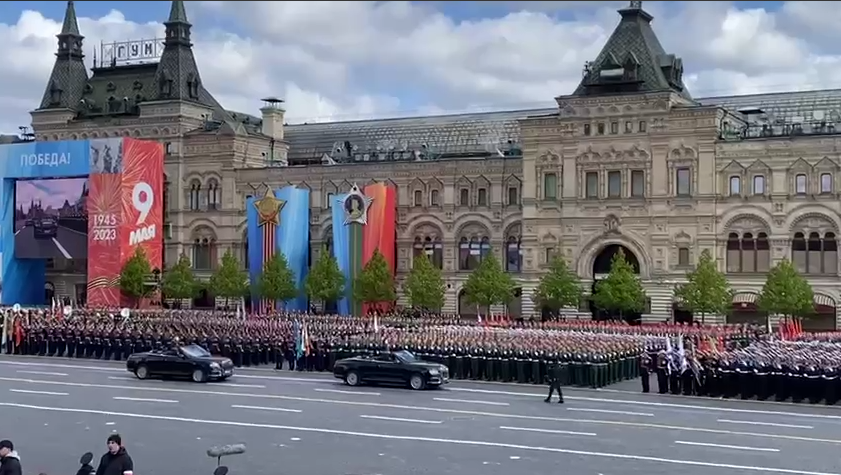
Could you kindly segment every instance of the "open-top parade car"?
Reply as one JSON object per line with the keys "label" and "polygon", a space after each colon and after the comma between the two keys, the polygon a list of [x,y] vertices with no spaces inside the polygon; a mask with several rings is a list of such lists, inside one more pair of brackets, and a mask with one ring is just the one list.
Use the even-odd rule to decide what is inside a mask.
{"label": "open-top parade car", "polygon": [[422,360],[406,350],[372,355],[359,356],[340,360],[335,363],[333,371],[335,377],[344,380],[349,386],[355,386],[365,383],[374,383],[407,385],[415,390],[421,390],[428,387],[438,387],[449,382],[449,371],[447,367],[441,364]]}

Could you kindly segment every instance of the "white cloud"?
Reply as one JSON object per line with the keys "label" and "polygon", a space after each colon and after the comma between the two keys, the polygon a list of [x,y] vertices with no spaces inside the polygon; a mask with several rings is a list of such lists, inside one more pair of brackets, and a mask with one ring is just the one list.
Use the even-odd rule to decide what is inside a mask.
{"label": "white cloud", "polygon": [[[570,92],[580,79],[583,62],[593,60],[619,20],[614,8],[625,2],[497,2],[492,8],[485,3],[468,3],[460,10],[470,19],[459,21],[443,13],[449,2],[240,2],[191,2],[196,53],[205,84],[227,108],[255,113],[263,96],[280,96],[286,100],[290,121],[344,119],[459,110],[550,106],[554,96]],[[690,91],[697,96],[839,87],[841,72],[841,50],[834,27],[840,14],[833,2],[800,2],[786,3],[776,12],[740,7],[730,2],[646,2],[646,8],[656,17],[654,27],[666,50],[683,57]],[[46,19],[38,12],[24,12],[15,24],[0,24],[0,64],[4,64],[0,82],[0,130],[10,132],[28,121],[27,111],[38,105],[51,67],[61,18]],[[163,30],[161,24],[137,24],[115,10],[101,18],[79,18],[90,58],[93,45],[105,40],[147,37]],[[216,26],[226,24],[227,32]]]}

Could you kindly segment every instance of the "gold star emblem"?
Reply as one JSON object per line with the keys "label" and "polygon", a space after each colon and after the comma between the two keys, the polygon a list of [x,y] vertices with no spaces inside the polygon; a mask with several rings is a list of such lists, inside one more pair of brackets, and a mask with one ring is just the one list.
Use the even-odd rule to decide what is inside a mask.
{"label": "gold star emblem", "polygon": [[367,225],[367,217],[368,211],[373,199],[364,195],[357,185],[353,185],[349,193],[344,198],[340,200],[345,212],[345,225],[355,223],[363,225]]}
{"label": "gold star emblem", "polygon": [[258,214],[259,224],[260,227],[270,224],[277,226],[280,222],[280,213],[285,204],[285,201],[276,198],[270,187],[267,186],[266,193],[263,198],[262,198],[253,202]]}

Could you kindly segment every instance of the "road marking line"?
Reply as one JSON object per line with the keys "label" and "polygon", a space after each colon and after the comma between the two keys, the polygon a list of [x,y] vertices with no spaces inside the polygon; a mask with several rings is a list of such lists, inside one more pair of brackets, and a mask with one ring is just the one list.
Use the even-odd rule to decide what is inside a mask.
{"label": "road marking line", "polygon": [[267,387],[263,385],[250,385],[246,384],[226,383],[215,383],[217,384],[210,383],[216,386],[232,387],[251,388],[264,389]]}
{"label": "road marking line", "polygon": [[370,415],[360,415],[359,417],[361,418],[379,420],[389,421],[404,422],[414,423],[431,424],[441,424],[443,421],[434,421],[413,419],[401,418],[380,416]]}
{"label": "road marking line", "polygon": [[597,436],[597,433],[580,432],[557,430],[546,429],[532,428],[526,428],[506,426],[500,426],[499,428],[503,430],[546,433],[549,434],[575,435],[586,436]]}
{"label": "road marking line", "polygon": [[672,465],[677,465],[748,471],[763,473],[777,473],[791,475],[841,475],[840,473],[818,472],[770,467],[750,466],[699,461],[670,459],[648,456],[576,450],[551,447],[533,446],[494,442],[457,439],[447,439],[427,437],[393,435],[308,427],[302,427],[220,420],[208,420],[147,414],[115,412],[87,409],[40,406],[0,402],[0,407],[82,414],[90,414],[129,418],[234,427],[256,428],[348,436],[384,440],[399,440],[413,442],[481,447],[502,448],[547,453],[574,455],[621,460],[632,460]]}
{"label": "road marking line", "polygon": [[176,400],[162,399],[141,398],[123,397],[113,397],[114,400],[130,401],[139,402],[144,402],[167,403],[177,403],[180,402]]}
{"label": "road marking line", "polygon": [[301,410],[273,407],[254,406],[244,405],[231,405],[232,408],[244,409],[261,410],[269,411],[282,412],[301,413]]}
{"label": "road marking line", "polygon": [[9,389],[10,392],[20,393],[27,394],[48,395],[57,396],[67,396],[70,394],[68,393],[57,392],[39,391],[30,390],[14,389]]}
{"label": "road marking line", "polygon": [[52,241],[64,257],[68,259],[72,259],[72,257],[69,253],[59,241],[55,237],[50,239],[52,240]]}
{"label": "road marking line", "polygon": [[722,444],[704,443],[684,441],[675,441],[674,443],[676,444],[694,446],[721,448],[750,451],[767,452],[780,452],[780,449],[768,448],[763,448],[751,447],[728,445]]}
{"label": "road marking line", "polygon": [[[530,420],[633,427],[654,429],[740,436],[832,444],[841,445],[841,439],[827,439],[788,435],[734,431],[720,429],[688,427],[651,423],[590,419],[579,419],[486,412],[471,410],[463,410],[434,407],[423,407],[363,401],[325,399],[271,394],[262,394],[215,391],[135,385],[131,386],[26,379],[18,378],[0,377],[0,381],[20,382],[50,386],[62,386],[107,389],[207,395],[309,402],[343,405],[398,409],[509,419]],[[835,416],[825,416],[834,420]]]}
{"label": "road marking line", "polygon": [[740,424],[751,425],[766,426],[786,428],[807,429],[814,429],[814,426],[800,425],[785,424],[765,422],[749,421],[730,420],[724,419],[718,419],[717,422],[723,423]]}
{"label": "road marking line", "polygon": [[623,411],[603,410],[599,409],[581,408],[567,408],[568,411],[586,412],[601,413],[611,414],[626,415],[635,416],[654,417],[654,414],[648,413],[631,412]]}
{"label": "road marking line", "polygon": [[[699,410],[715,412],[725,412],[781,416],[823,419],[841,420],[841,415],[815,414],[788,412],[720,407],[692,405],[687,404],[665,403],[650,401],[581,397],[582,396],[565,396],[565,399],[589,402],[606,403],[614,405],[634,405],[658,407]],[[448,391],[457,391],[490,394],[508,395],[530,397],[540,397],[545,398],[545,394],[487,390],[468,388],[449,388]]]}
{"label": "road marking line", "polygon": [[436,401],[447,402],[463,403],[478,404],[499,406],[510,406],[510,403],[494,402],[490,401],[468,400],[455,399],[445,398],[432,398]]}
{"label": "road marking line", "polygon": [[68,376],[68,374],[66,373],[53,372],[33,371],[28,371],[18,370],[17,373],[26,374],[46,375],[49,376]]}
{"label": "road marking line", "polygon": [[314,391],[323,392],[335,393],[344,394],[361,395],[380,396],[382,393],[374,392],[366,392],[354,391],[340,390],[330,389],[314,388]]}
{"label": "road marking line", "polygon": [[133,381],[138,380],[138,378],[126,377],[121,377],[109,376],[108,379],[113,380],[129,380]]}

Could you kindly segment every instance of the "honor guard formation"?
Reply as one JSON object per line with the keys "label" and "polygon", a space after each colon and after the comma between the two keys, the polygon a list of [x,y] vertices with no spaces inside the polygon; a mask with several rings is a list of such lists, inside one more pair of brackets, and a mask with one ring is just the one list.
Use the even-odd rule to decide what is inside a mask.
{"label": "honor guard formation", "polygon": [[762,353],[758,344],[769,336],[756,329],[739,326],[706,327],[662,324],[641,326],[580,320],[497,322],[462,321],[458,316],[428,315],[417,317],[394,314],[365,318],[296,314],[240,317],[230,313],[203,311],[134,311],[130,317],[121,317],[119,311],[75,309],[69,318],[50,310],[24,309],[17,312],[6,308],[3,328],[4,352],[10,354],[112,360],[124,360],[132,353],[168,348],[174,344],[196,344],[216,355],[228,357],[239,367],[272,365],[277,369],[301,371],[331,371],[335,360],[361,355],[406,349],[423,358],[446,365],[453,379],[562,385],[597,388],[642,376],[645,390],[650,371],[658,374],[658,383],[664,367],[672,391],[699,395],[707,368],[730,368],[721,362],[752,361]]}

